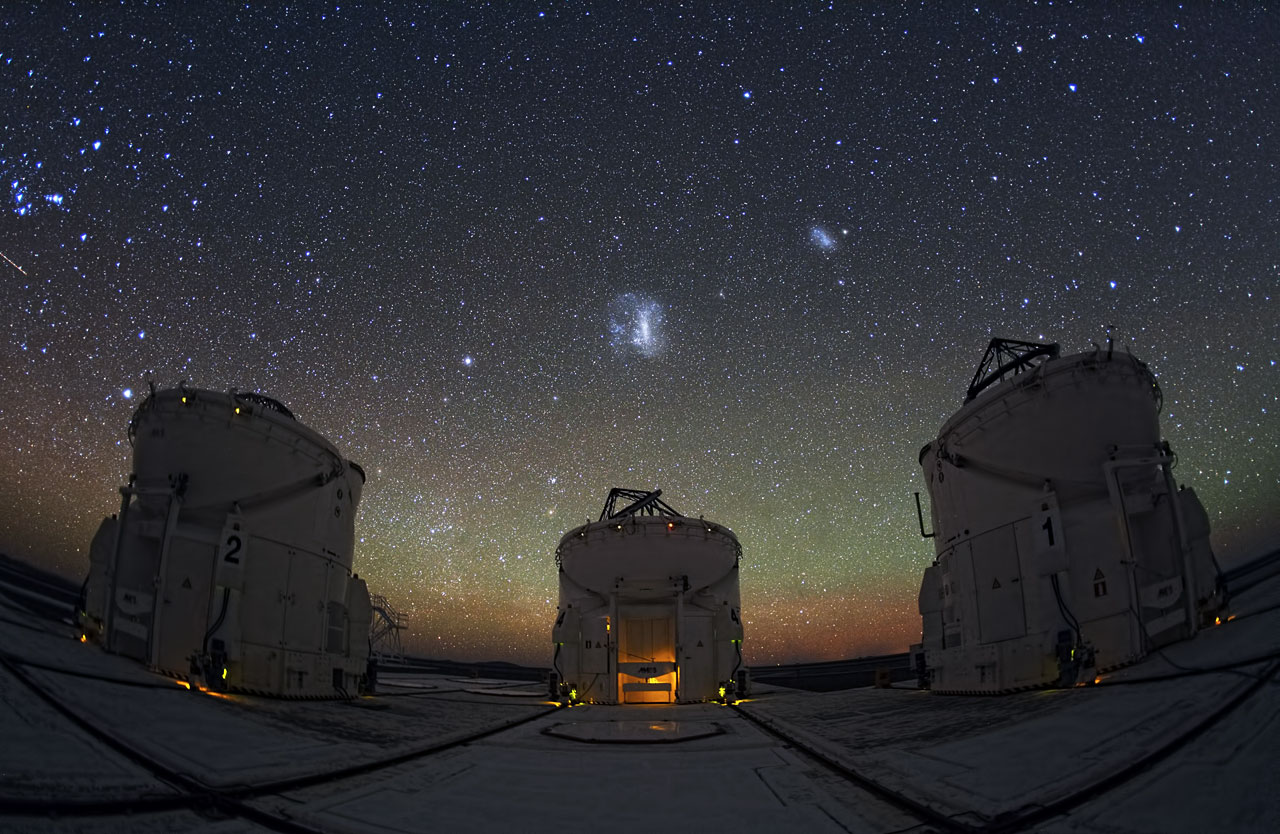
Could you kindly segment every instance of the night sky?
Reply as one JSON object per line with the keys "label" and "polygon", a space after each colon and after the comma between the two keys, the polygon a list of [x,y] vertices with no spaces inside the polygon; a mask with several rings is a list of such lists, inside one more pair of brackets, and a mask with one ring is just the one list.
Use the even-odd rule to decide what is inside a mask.
{"label": "night sky", "polygon": [[742,4],[444,3],[427,6],[36,3],[0,7],[0,253],[0,549],[79,578],[97,522],[116,509],[131,466],[125,428],[148,383],[259,391],[280,400],[370,474],[357,524],[356,570],[410,615],[409,648],[436,656],[547,664],[557,591],[553,552],[561,533],[598,515],[609,487],[662,488],[669,504],[733,528],[745,548],[741,578],[747,659],[756,664],[896,651],[920,637],[915,594],[933,547],[918,536],[912,492],[925,487],[915,456],[957,408],[990,337],[1056,341],[1070,354],[1114,336],[1153,368],[1165,393],[1162,427],[1181,459],[1175,476],[1197,489],[1209,510],[1219,555],[1240,559],[1276,538],[1280,490],[1280,119],[1280,15],[1261,4]]}

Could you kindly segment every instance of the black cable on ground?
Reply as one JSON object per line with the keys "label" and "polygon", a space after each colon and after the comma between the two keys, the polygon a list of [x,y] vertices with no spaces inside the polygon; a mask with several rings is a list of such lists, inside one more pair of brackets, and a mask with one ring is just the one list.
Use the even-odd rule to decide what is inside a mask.
{"label": "black cable on ground", "polygon": [[1233,664],[1216,667],[1207,667],[1187,666],[1179,663],[1168,656],[1162,648],[1153,647],[1150,651],[1187,677],[1196,676],[1212,673],[1223,673],[1234,674],[1251,679],[1259,679],[1259,676],[1240,670],[1234,666],[1245,664]]}
{"label": "black cable on ground", "polygon": [[984,834],[1011,834],[1068,813],[1083,804],[1116,788],[1164,760],[1206,732],[1246,701],[1280,671],[1280,662],[1272,664],[1264,674],[1241,690],[1190,729],[1108,776],[1047,805],[1003,821],[995,822],[983,829]]}
{"label": "black cable on ground", "polygon": [[1272,611],[1280,607],[1280,602],[1258,609],[1249,611],[1245,613],[1233,615],[1228,622],[1235,622],[1240,620],[1247,619],[1265,613]]}
{"label": "black cable on ground", "polygon": [[[57,632],[51,630],[46,626],[12,619],[8,617],[0,616],[0,622],[17,627],[39,632],[53,636],[59,636]],[[53,624],[63,629],[68,637],[72,635],[74,629],[69,623],[53,620],[49,620],[36,612],[28,612],[43,622]]]}
{"label": "black cable on ground", "polygon": [[1108,679],[1092,685],[1098,687],[1130,685],[1158,682],[1219,673],[1235,673],[1252,680],[1258,680],[1261,676],[1237,671],[1239,667],[1252,665],[1272,660],[1280,660],[1280,648],[1266,653],[1209,667],[1187,667],[1168,661],[1180,671],[1132,679],[1112,680]]}
{"label": "black cable on ground", "polygon": [[[175,678],[155,681],[135,680],[107,676],[95,673],[65,668],[29,659],[0,650],[0,659],[27,668],[37,669],[71,677],[130,687],[156,689],[184,693],[190,691],[181,686],[182,682]],[[468,699],[440,697],[458,693],[464,690],[434,688],[430,690],[396,692],[374,692],[371,697],[378,698],[413,697],[429,697],[439,700],[472,702]],[[325,700],[351,703],[355,698],[323,698],[307,700]],[[547,700],[539,693],[528,693],[526,697],[542,701]],[[491,697],[509,698],[513,696],[496,694]],[[518,707],[522,705],[508,702],[504,706]]]}
{"label": "black cable on ground", "polygon": [[[186,796],[187,808],[210,806],[226,814],[245,818],[266,828],[286,834],[321,834],[313,829],[294,823],[290,820],[265,813],[207,786],[144,755],[70,709],[13,664],[0,657],[0,665],[48,705],[78,728],[120,755]],[[92,804],[76,805],[62,803],[52,812],[61,813],[79,812],[81,807],[92,808]],[[121,813],[131,813],[128,808],[122,807]]]}
{"label": "black cable on ground", "polygon": [[155,761],[73,711],[18,668],[22,663],[14,663],[0,654],[0,665],[52,708],[86,733],[179,792],[172,796],[76,801],[15,798],[0,798],[0,811],[12,814],[73,814],[78,816],[115,815],[183,809],[213,808],[228,815],[242,817],[272,830],[295,834],[318,834],[313,829],[245,804],[242,800],[310,787],[370,773],[470,743],[538,719],[560,709],[558,705],[461,737],[423,747],[383,759],[333,770],[232,789],[215,789]]}
{"label": "black cable on ground", "polygon": [[[820,761],[856,785],[897,807],[945,831],[963,832],[967,834],[1010,834],[1021,831],[1070,812],[1080,805],[1108,792],[1161,762],[1209,730],[1275,677],[1280,668],[1279,660],[1191,728],[1157,748],[1104,777],[1059,799],[1029,811],[990,820],[976,827],[959,821],[953,818],[974,811],[962,812],[949,816],[937,809],[900,794],[791,736],[766,719],[757,717],[736,705],[731,708],[776,737]],[[1256,658],[1247,662],[1261,662]]]}
{"label": "black cable on ground", "polygon": [[730,708],[769,734],[820,762],[860,788],[893,806],[942,831],[957,834],[975,834],[983,829],[959,821],[932,806],[919,802],[864,775],[809,745],[802,742],[776,727],[771,720],[755,716],[735,703]]}
{"label": "black cable on ground", "polygon": [[169,690],[176,692],[186,692],[175,681],[168,683],[157,681],[147,681],[110,677],[104,675],[59,667],[0,651],[0,659],[25,668],[39,669],[57,674],[125,686]]}
{"label": "black cable on ground", "polygon": [[185,794],[176,794],[172,796],[158,796],[112,799],[51,799],[16,797],[0,797],[0,815],[24,816],[113,816],[163,812],[179,810],[192,810],[207,802],[204,798]]}
{"label": "black cable on ground", "polygon": [[1161,647],[1157,647],[1148,630],[1146,623],[1130,601],[1128,610],[1141,629],[1144,645],[1148,650],[1148,654],[1155,654],[1171,666],[1188,676],[1212,672],[1224,672],[1252,679],[1257,679],[1255,675],[1233,668],[1234,666],[1246,664],[1230,664],[1222,667],[1212,668],[1189,666],[1181,664],[1169,657]]}
{"label": "black cable on ground", "polygon": [[463,737],[432,744],[372,762],[354,765],[336,770],[279,780],[225,791],[225,795],[241,799],[247,799],[289,792],[371,773],[471,743],[536,720],[562,708],[558,705]]}

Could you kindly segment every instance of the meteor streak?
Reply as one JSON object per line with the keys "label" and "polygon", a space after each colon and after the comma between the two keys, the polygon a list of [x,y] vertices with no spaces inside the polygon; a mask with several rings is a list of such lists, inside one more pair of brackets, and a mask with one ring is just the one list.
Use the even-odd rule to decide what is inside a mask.
{"label": "meteor streak", "polygon": [[6,255],[0,251],[0,256],[22,274],[26,276],[27,274],[24,269]]}

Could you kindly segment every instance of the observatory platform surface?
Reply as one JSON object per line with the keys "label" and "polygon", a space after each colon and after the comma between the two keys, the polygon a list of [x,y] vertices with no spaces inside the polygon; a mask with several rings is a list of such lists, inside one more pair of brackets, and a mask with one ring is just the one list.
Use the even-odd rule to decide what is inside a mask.
{"label": "observatory platform surface", "polygon": [[729,830],[740,831],[1042,831],[1065,832],[1276,831],[1280,822],[1274,767],[1280,743],[1280,577],[1272,577],[1233,598],[1234,619],[1083,688],[990,696],[944,696],[903,688],[810,693],[760,685],[753,699],[731,707],[709,705],[556,706],[537,684],[396,672],[381,675],[378,695],[346,701],[301,701],[200,693],[79,641],[72,627],[32,612],[30,593],[0,593],[0,831],[118,831],[296,832],[399,831]]}

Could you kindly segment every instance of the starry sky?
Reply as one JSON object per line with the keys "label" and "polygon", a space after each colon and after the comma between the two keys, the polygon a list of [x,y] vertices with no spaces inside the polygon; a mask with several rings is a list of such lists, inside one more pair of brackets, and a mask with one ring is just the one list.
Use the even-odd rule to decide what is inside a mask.
{"label": "starry sky", "polygon": [[741,580],[749,662],[772,663],[898,651],[920,636],[915,594],[933,547],[918,536],[912,492],[924,487],[915,456],[957,408],[990,337],[1059,342],[1067,354],[1114,336],[1153,368],[1165,393],[1162,428],[1181,458],[1176,475],[1201,493],[1226,562],[1276,541],[1280,486],[1280,149],[1280,15],[1263,4],[961,3],[509,3],[369,4],[6,2],[0,10],[0,276],[0,549],[77,578],[86,570],[88,541],[130,472],[126,424],[148,383],[259,391],[279,399],[369,472],[357,529],[356,570],[408,615],[410,649],[439,657],[547,664],[557,593],[553,551],[563,532],[598,515],[609,487],[662,488],[669,504],[733,528],[744,546]]}

